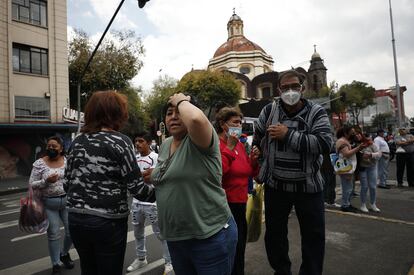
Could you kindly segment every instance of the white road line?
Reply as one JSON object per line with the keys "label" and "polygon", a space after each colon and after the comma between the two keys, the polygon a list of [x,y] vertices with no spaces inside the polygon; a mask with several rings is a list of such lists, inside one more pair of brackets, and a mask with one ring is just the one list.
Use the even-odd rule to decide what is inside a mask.
{"label": "white road line", "polygon": [[[15,275],[28,274],[32,274],[46,270],[50,269],[51,265],[49,256],[41,258],[19,265],[11,267],[6,269],[0,270],[0,275]],[[134,232],[130,230],[127,235],[127,242],[135,241]],[[71,258],[74,260],[78,260],[79,256],[74,248],[70,250]],[[145,236],[149,236],[153,234],[152,227],[150,225],[145,227]],[[155,268],[159,266],[164,263],[164,259],[160,259],[153,263],[150,267]],[[133,274],[140,274],[138,273],[130,273]]]}
{"label": "white road line", "polygon": [[17,226],[18,224],[18,220],[14,220],[12,221],[1,223],[0,224],[0,229],[2,229],[10,227]]}
{"label": "white road line", "polygon": [[3,211],[0,211],[0,216],[5,215],[16,213],[19,213],[20,212],[20,208],[16,209],[12,209]]}
{"label": "white road line", "polygon": [[[11,239],[11,242],[14,242],[24,240],[30,238],[41,236],[47,233],[48,232],[43,232],[45,233],[39,233],[27,235],[20,237],[18,237]],[[60,230],[64,229],[64,227],[60,227]]]}

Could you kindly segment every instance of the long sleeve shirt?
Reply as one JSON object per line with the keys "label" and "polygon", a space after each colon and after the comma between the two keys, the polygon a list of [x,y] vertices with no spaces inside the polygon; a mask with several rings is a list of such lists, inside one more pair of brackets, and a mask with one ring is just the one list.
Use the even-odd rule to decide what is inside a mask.
{"label": "long sleeve shirt", "polygon": [[[54,197],[61,196],[66,194],[63,187],[66,159],[64,159],[64,164],[62,167],[54,168],[49,167],[41,157],[33,163],[33,166],[29,180],[29,184],[33,187],[32,188],[40,190],[43,197]],[[47,183],[45,179],[54,174],[58,174],[58,178],[56,182],[52,183]]]}
{"label": "long sleeve shirt", "polygon": [[233,203],[247,203],[248,194],[248,179],[257,175],[259,168],[257,164],[251,162],[250,158],[247,154],[244,145],[240,142],[238,142],[233,150],[229,149],[225,140],[220,138],[220,149],[222,160],[222,167],[223,173],[222,182],[222,186],[225,190],[228,202]]}

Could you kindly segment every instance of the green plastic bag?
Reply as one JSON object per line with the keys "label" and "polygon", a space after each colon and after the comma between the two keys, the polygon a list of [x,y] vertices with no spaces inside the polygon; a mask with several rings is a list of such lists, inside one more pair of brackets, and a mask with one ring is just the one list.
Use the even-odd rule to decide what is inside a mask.
{"label": "green plastic bag", "polygon": [[247,203],[246,213],[247,227],[247,242],[256,242],[259,238],[261,233],[263,213],[264,188],[263,184],[255,184],[255,191],[256,191],[254,195],[249,195]]}

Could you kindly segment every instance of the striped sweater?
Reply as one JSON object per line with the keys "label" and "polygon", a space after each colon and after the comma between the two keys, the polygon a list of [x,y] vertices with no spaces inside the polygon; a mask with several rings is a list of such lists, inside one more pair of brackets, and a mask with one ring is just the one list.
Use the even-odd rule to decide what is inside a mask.
{"label": "striped sweater", "polygon": [[[304,107],[291,117],[287,115],[281,103],[277,104],[277,110],[273,114],[278,118],[270,118],[271,124],[276,121],[288,127],[288,132],[283,140],[271,140],[269,144],[268,148],[263,148],[263,155],[267,163],[272,163],[269,168],[270,175],[265,183],[267,185],[282,191],[291,192],[317,193],[323,191],[323,180],[320,171],[321,164],[323,159],[322,154],[330,152],[333,145],[333,140],[331,132],[329,119],[325,109],[318,105],[303,99]],[[255,129],[253,144],[260,148],[261,141],[267,134],[266,130],[269,117],[272,111],[272,102],[264,107],[259,116],[258,122]],[[268,152],[275,152],[272,155]]]}

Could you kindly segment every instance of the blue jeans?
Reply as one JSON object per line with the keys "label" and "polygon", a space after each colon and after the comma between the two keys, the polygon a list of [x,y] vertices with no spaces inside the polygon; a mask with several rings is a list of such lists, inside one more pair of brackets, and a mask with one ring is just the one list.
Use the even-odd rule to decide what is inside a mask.
{"label": "blue jeans", "polygon": [[385,159],[383,155],[378,161],[377,166],[377,173],[379,181],[379,185],[384,186],[386,186],[386,183],[388,175],[388,169],[389,159],[389,155],[387,155],[387,159],[386,157]]}
{"label": "blue jeans", "polygon": [[[60,264],[60,254],[64,255],[68,253],[72,244],[68,223],[68,212],[66,208],[66,196],[62,196],[64,197],[43,198],[45,209],[49,222],[49,226],[47,231],[49,252],[52,264],[52,265]],[[61,220],[63,222],[65,233],[63,245],[63,248],[61,249],[60,222]]]}
{"label": "blue jeans", "polygon": [[171,259],[166,241],[161,237],[158,222],[158,214],[156,205],[147,205],[136,203],[132,203],[131,211],[132,215],[132,223],[134,226],[134,232],[136,248],[136,254],[139,259],[143,259],[147,257],[146,248],[145,224],[145,220],[148,219],[152,226],[153,231],[157,238],[161,241],[163,250],[163,257],[166,263],[171,263]]}
{"label": "blue jeans", "polygon": [[127,238],[128,221],[127,218],[117,219],[108,219],[92,215],[72,213],[69,213],[69,226],[74,245],[79,255],[82,275],[121,275],[123,271],[123,267]]}
{"label": "blue jeans", "polygon": [[361,188],[360,195],[361,203],[365,204],[367,199],[367,192],[369,188],[370,198],[370,203],[373,204],[376,202],[376,193],[377,171],[377,167],[375,164],[374,166],[361,168],[360,173],[359,171]]}
{"label": "blue jeans", "polygon": [[237,227],[233,217],[231,217],[228,222],[228,227],[227,225],[217,233],[206,239],[192,239],[180,241],[168,241],[168,245],[171,256],[175,274],[180,275],[230,275],[232,271],[233,263],[235,255],[238,236]]}
{"label": "blue jeans", "polygon": [[353,188],[352,177],[354,176],[351,174],[343,174],[345,175],[340,175],[342,192],[342,201],[341,206],[344,207],[349,207],[351,204],[351,199]]}

